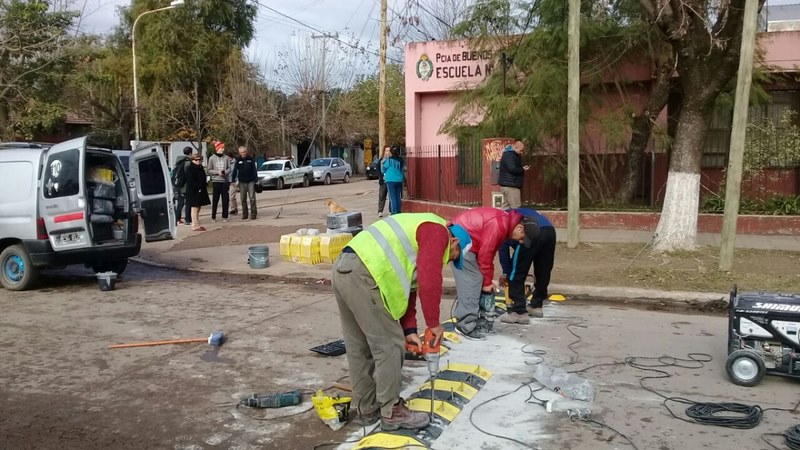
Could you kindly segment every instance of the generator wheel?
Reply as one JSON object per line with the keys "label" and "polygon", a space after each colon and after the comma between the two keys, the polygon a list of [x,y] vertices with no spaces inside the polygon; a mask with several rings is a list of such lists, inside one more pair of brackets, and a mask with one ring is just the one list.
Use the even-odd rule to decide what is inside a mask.
{"label": "generator wheel", "polygon": [[740,349],[731,353],[727,359],[726,366],[726,370],[733,383],[743,386],[753,386],[759,383],[765,374],[766,369],[763,360],[755,351],[748,349]]}

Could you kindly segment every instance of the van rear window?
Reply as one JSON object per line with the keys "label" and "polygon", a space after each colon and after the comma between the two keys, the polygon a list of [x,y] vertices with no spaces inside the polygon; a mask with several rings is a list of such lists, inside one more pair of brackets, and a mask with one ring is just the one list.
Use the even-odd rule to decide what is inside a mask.
{"label": "van rear window", "polygon": [[166,193],[166,187],[164,175],[161,164],[158,158],[147,158],[138,161],[138,173],[142,194],[147,195],[156,195]]}
{"label": "van rear window", "polygon": [[45,168],[43,193],[45,198],[55,198],[69,196],[78,194],[80,189],[79,169],[80,163],[80,149],[73,149],[53,154],[49,156]]}

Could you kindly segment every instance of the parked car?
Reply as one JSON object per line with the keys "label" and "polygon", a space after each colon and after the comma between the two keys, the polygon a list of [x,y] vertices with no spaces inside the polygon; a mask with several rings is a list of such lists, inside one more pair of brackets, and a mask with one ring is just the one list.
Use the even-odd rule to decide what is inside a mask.
{"label": "parked car", "polygon": [[336,157],[320,158],[312,160],[310,165],[313,170],[313,182],[321,182],[327,185],[333,181],[337,181],[341,180],[345,183],[349,183],[352,172],[350,165],[340,158]]}
{"label": "parked car", "polygon": [[370,164],[370,165],[366,167],[366,177],[370,180],[375,179],[379,179],[381,171],[380,166],[380,159],[374,159]]}
{"label": "parked car", "polygon": [[301,184],[305,187],[310,184],[312,175],[312,168],[308,166],[301,167],[297,167],[292,160],[286,159],[274,159],[266,161],[262,164],[258,171],[258,185],[263,188],[268,187],[273,187],[278,190],[283,189],[285,185]]}
{"label": "parked car", "polygon": [[139,212],[144,228],[144,239],[149,242],[173,239],[176,232],[175,210],[172,206],[172,189],[164,155],[159,146],[145,146],[130,153],[131,184],[119,160],[110,150],[88,147],[86,136],[47,147],[32,145],[17,146],[0,145],[0,284],[9,291],[30,289],[35,283],[40,269],[51,268],[55,269],[81,263],[98,272],[112,271],[120,273],[126,268],[128,258],[139,254],[143,236],[139,232]]}

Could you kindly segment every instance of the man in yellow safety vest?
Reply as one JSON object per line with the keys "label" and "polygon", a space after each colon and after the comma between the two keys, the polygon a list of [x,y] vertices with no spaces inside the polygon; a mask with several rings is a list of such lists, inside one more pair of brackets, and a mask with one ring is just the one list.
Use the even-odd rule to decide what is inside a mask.
{"label": "man in yellow safety vest", "polygon": [[418,293],[426,325],[439,343],[444,330],[439,320],[443,267],[453,260],[457,266],[461,263],[459,241],[449,230],[444,219],[434,214],[426,213],[407,213],[395,215],[375,223],[355,236],[334,263],[332,284],[340,315],[353,392],[353,404],[358,410],[358,422],[363,425],[371,425],[380,419],[383,430],[416,429],[427,427],[429,420],[429,414],[411,411],[400,396],[405,341],[422,347],[416,324],[416,298]]}

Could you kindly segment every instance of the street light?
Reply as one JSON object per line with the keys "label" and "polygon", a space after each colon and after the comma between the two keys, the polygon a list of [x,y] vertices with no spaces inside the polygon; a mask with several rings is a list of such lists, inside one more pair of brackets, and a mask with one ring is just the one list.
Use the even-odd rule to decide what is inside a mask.
{"label": "street light", "polygon": [[168,6],[144,12],[138,15],[134,22],[132,29],[132,48],[133,70],[134,107],[135,121],[135,147],[139,147],[141,128],[138,101],[138,83],[136,65],[136,40],[135,35],[136,27],[140,18],[148,14],[171,9],[185,5],[185,0],[173,0]]}

